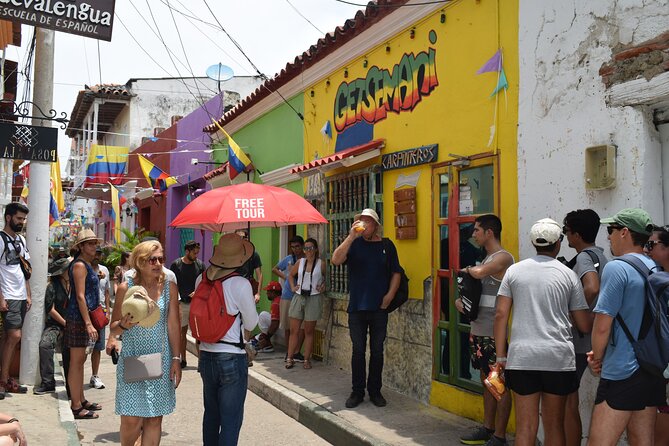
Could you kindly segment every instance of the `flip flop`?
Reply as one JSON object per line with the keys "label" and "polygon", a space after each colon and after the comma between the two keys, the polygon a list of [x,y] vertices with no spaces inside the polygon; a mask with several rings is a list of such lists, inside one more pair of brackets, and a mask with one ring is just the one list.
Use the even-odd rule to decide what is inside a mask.
{"label": "flip flop", "polygon": [[[98,419],[99,415],[89,410],[88,410],[83,406],[78,409],[71,409],[74,417],[76,419]],[[82,411],[86,411],[83,414]]]}
{"label": "flip flop", "polygon": [[303,368],[306,369],[312,369],[312,364],[310,359],[305,359],[303,364]]}
{"label": "flip flop", "polygon": [[82,401],[82,407],[87,410],[90,411],[98,411],[102,410],[102,406],[100,405],[101,404],[88,402],[89,401],[86,400]]}

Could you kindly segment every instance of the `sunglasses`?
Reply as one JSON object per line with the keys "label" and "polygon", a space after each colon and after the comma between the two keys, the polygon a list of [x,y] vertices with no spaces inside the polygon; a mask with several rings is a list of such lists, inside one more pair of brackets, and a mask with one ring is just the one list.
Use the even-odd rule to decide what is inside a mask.
{"label": "sunglasses", "polygon": [[609,226],[607,226],[607,232],[610,236],[614,231],[623,229],[624,227],[625,226],[611,225]]}
{"label": "sunglasses", "polygon": [[649,240],[644,246],[647,251],[652,251],[654,247],[658,244],[660,244],[666,246],[668,246],[666,244],[661,241],[657,240]]}
{"label": "sunglasses", "polygon": [[306,246],[302,249],[305,251],[311,251],[315,250],[315,247],[311,246]]}
{"label": "sunglasses", "polygon": [[148,263],[151,265],[155,265],[159,263],[162,264],[164,264],[164,257],[160,256],[153,256],[149,258],[148,259]]}
{"label": "sunglasses", "polygon": [[298,244],[294,244],[296,245],[291,245],[290,248],[293,249],[298,249],[302,248],[302,245]]}
{"label": "sunglasses", "polygon": [[571,232],[571,231],[566,225],[562,227],[562,232],[565,236],[567,233],[567,232]]}

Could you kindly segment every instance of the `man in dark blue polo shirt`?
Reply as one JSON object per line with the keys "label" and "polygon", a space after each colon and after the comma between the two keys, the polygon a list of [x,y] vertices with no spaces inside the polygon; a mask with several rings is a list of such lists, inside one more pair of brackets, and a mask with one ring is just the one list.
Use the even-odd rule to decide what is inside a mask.
{"label": "man in dark blue polo shirt", "polygon": [[[350,334],[352,342],[352,392],[346,403],[346,408],[354,408],[364,401],[365,387],[372,403],[380,408],[387,404],[381,393],[383,362],[383,351],[387,328],[388,314],[385,310],[394,297],[400,282],[400,265],[395,247],[390,240],[384,242],[381,236],[381,227],[378,215],[373,209],[366,209],[356,216],[348,236],[334,251],[331,261],[334,265],[346,264],[348,268],[349,290],[350,297],[348,309]],[[369,372],[366,380],[366,340],[368,331],[370,342]]]}

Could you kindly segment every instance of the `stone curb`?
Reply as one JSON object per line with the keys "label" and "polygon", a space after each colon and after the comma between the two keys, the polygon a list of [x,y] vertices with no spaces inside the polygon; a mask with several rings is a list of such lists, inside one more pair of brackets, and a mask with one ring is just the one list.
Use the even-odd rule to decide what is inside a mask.
{"label": "stone curb", "polygon": [[[339,417],[325,408],[264,376],[250,368],[248,388],[254,393],[279,409],[329,442],[336,446],[389,446],[389,444],[369,435],[347,421]],[[187,350],[197,356],[195,341],[191,336],[187,334]]]}
{"label": "stone curb", "polygon": [[76,423],[70,407],[70,403],[67,395],[62,364],[62,357],[60,353],[56,353],[55,360],[54,377],[56,381],[56,393],[58,397],[59,415],[60,421],[68,436],[68,441],[67,446],[81,446]]}

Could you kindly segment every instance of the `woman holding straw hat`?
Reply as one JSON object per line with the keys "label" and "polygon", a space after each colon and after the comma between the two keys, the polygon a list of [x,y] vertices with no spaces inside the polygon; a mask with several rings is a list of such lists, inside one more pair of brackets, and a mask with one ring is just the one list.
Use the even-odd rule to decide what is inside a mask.
{"label": "woman holding straw hat", "polygon": [[[129,267],[135,269],[135,275],[119,285],[111,322],[110,336],[122,335],[122,347],[117,368],[116,413],[121,416],[121,445],[132,446],[140,436],[143,445],[156,445],[160,443],[162,428],[162,417],[174,411],[176,401],[175,390],[181,380],[180,351],[180,316],[178,302],[178,290],[176,284],[166,279],[163,269],[164,260],[163,248],[159,242],[154,240],[141,243],[134,248],[130,256]],[[162,374],[145,379],[130,379],[132,359],[138,356],[158,354]]]}
{"label": "woman holding straw hat", "polygon": [[98,337],[98,332],[91,322],[89,311],[95,309],[99,304],[99,280],[91,265],[93,259],[100,240],[91,229],[83,229],[78,235],[73,247],[79,252],[69,266],[70,288],[70,298],[68,304],[65,329],[65,346],[70,349],[70,364],[67,380],[70,391],[71,407],[75,419],[97,419],[98,415],[93,412],[103,409],[99,404],[89,402],[85,399],[83,389],[84,365],[87,357],[86,348],[90,342],[94,343]]}

